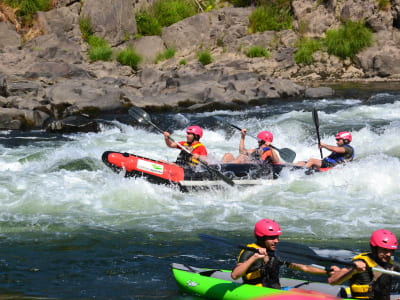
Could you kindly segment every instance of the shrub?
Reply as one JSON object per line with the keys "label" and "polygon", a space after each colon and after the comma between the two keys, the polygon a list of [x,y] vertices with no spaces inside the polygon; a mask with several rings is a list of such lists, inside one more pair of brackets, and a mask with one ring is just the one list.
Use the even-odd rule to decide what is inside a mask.
{"label": "shrub", "polygon": [[90,17],[88,16],[84,16],[80,18],[80,28],[83,40],[88,41],[89,37],[93,35],[94,33],[94,32]]}
{"label": "shrub", "polygon": [[312,64],[313,62],[313,55],[314,53],[322,48],[322,46],[320,42],[314,39],[302,38],[304,39],[299,40],[295,45],[298,49],[295,54],[294,57],[295,62],[298,64],[302,63],[303,64]]}
{"label": "shrub", "polygon": [[88,43],[90,47],[89,50],[89,57],[92,62],[95,61],[101,60],[103,61],[107,61],[111,59],[112,54],[112,50],[109,44],[103,39],[94,35],[90,35],[88,39]]}
{"label": "shrub", "polygon": [[187,63],[186,59],[182,59],[179,61],[179,65],[186,65]]}
{"label": "shrub", "polygon": [[133,48],[126,48],[119,53],[117,57],[117,61],[123,65],[126,65],[131,67],[132,69],[137,70],[139,64],[142,59],[135,51]]}
{"label": "shrub", "polygon": [[197,54],[198,59],[201,64],[204,65],[210,64],[212,61],[212,57],[209,51],[207,50],[202,50],[204,51],[199,51]]}
{"label": "shrub", "polygon": [[269,52],[265,48],[257,46],[253,46],[246,52],[247,56],[251,58],[258,57],[264,57],[269,58]]}
{"label": "shrub", "polygon": [[156,64],[160,61],[164,60],[169,59],[175,56],[175,52],[176,52],[175,48],[172,47],[167,49],[162,53],[159,53],[156,58],[155,62]]}
{"label": "shrub", "polygon": [[154,17],[158,20],[159,24],[163,27],[167,27],[188,17],[195,15],[197,12],[197,8],[192,1],[188,0],[158,0],[153,4],[152,9]]}
{"label": "shrub", "polygon": [[389,11],[391,6],[391,4],[390,0],[378,0],[378,6],[380,10]]}
{"label": "shrub", "polygon": [[253,11],[249,17],[249,29],[251,33],[259,32],[263,32],[269,30],[279,31],[285,29],[292,29],[292,18],[290,12],[290,8],[281,8],[274,6],[260,6]]}
{"label": "shrub", "polygon": [[140,11],[142,12],[137,12],[135,16],[136,18],[137,29],[139,34],[144,35],[160,35],[162,31],[162,27],[161,26],[156,18],[146,11]]}
{"label": "shrub", "polygon": [[52,7],[52,0],[5,0],[5,2],[9,5],[14,8],[19,8],[18,12],[17,10],[17,15],[22,17],[24,23],[28,23],[32,22],[33,15],[38,11],[47,11],[51,9]]}
{"label": "shrub", "polygon": [[343,26],[337,30],[328,30],[326,33],[325,44],[326,44],[328,53],[332,54],[344,59],[347,57],[352,58],[360,51],[364,48],[370,46],[372,43],[372,34],[371,30],[367,28],[363,22],[359,22],[347,21],[344,26]]}

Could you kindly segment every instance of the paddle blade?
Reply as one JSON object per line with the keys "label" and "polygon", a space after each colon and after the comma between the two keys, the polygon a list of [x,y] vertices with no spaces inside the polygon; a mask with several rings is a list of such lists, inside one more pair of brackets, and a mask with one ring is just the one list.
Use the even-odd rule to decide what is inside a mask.
{"label": "paddle blade", "polygon": [[149,114],[141,108],[134,106],[128,110],[128,113],[129,115],[140,123],[146,122],[149,123],[151,122],[151,118]]}
{"label": "paddle blade", "polygon": [[282,159],[286,161],[287,162],[291,163],[295,160],[296,154],[294,151],[288,148],[283,148],[278,151]]}

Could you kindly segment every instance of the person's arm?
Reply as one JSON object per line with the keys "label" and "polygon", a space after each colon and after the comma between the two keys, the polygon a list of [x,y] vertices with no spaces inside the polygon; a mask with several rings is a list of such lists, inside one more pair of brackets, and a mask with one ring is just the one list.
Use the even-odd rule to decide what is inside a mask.
{"label": "person's arm", "polygon": [[246,129],[242,129],[241,132],[241,137],[239,145],[239,153],[244,155],[248,155],[249,154],[247,150],[245,148],[245,138],[247,130]]}
{"label": "person's arm", "polygon": [[345,268],[340,269],[338,268],[332,272],[330,278],[328,279],[328,283],[332,285],[335,285],[340,284],[351,278],[354,275],[358,273],[363,272],[366,270],[366,263],[360,260],[356,261],[354,261],[354,267],[350,268],[351,269]]}
{"label": "person's arm", "polygon": [[294,263],[290,263],[288,267],[291,269],[295,270],[299,270],[305,272],[313,274],[324,275],[328,274],[327,273],[327,271],[323,269],[318,268],[310,265],[306,265]]}
{"label": "person's arm", "polygon": [[258,248],[259,253],[255,253],[247,260],[243,262],[238,263],[237,265],[233,270],[231,274],[232,279],[236,280],[242,277],[253,263],[259,259],[264,259],[267,255],[266,249],[264,248]]}
{"label": "person's arm", "polygon": [[[273,163],[280,163],[280,159],[278,154],[277,153],[274,149],[270,148],[271,152],[271,158]],[[270,147],[270,143],[268,143],[269,148]]]}
{"label": "person's arm", "polygon": [[171,148],[175,148],[179,147],[177,145],[177,143],[173,142],[169,139],[170,133],[168,132],[164,132],[164,136],[166,145]]}
{"label": "person's arm", "polygon": [[324,148],[332,152],[341,153],[339,154],[344,154],[346,151],[347,150],[343,147],[341,147],[330,145],[325,144],[321,143],[319,147],[322,148]]}

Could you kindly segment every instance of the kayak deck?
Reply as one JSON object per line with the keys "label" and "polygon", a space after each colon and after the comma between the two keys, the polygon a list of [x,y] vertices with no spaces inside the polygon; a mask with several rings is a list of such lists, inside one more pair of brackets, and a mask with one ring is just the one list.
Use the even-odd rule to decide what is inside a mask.
{"label": "kayak deck", "polygon": [[281,294],[305,293],[314,295],[316,299],[331,296],[340,297],[345,286],[340,285],[332,286],[326,283],[313,282],[305,280],[301,280],[286,278],[280,278],[283,289],[281,290],[250,285],[243,283],[242,279],[234,280],[231,277],[231,272],[226,270],[220,270],[200,268],[174,263],[172,269],[177,283],[181,290],[186,293],[197,295],[212,299],[236,300],[253,299],[257,297],[267,296]]}

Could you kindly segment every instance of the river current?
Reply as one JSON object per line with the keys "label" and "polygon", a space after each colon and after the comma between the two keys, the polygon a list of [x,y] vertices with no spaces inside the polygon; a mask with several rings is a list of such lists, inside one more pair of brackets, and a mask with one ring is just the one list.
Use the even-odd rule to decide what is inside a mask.
{"label": "river current", "polygon": [[[173,278],[169,265],[174,262],[209,268],[233,268],[239,249],[202,242],[196,234],[203,233],[219,236],[239,244],[253,241],[252,231],[255,222],[262,218],[271,218],[279,222],[283,231],[281,239],[305,244],[323,253],[348,258],[355,252],[368,250],[368,239],[373,231],[380,228],[391,230],[400,238],[400,95],[396,93],[377,93],[366,99],[348,99],[343,97],[329,100],[279,101],[238,111],[218,111],[203,113],[151,114],[153,121],[162,128],[171,131],[174,140],[185,140],[185,127],[192,124],[201,125],[204,129],[203,141],[211,157],[217,161],[227,152],[238,154],[240,133],[215,120],[213,116],[217,115],[255,135],[262,130],[270,130],[274,135],[274,145],[280,148],[290,148],[297,153],[296,161],[320,156],[311,110],[314,106],[318,109],[322,143],[335,145],[335,134],[339,131],[352,131],[355,156],[354,162],[327,172],[306,176],[303,171],[283,172],[280,178],[252,188],[235,188],[186,193],[170,187],[151,184],[142,179],[126,178],[105,166],[101,160],[102,153],[109,150],[132,153],[159,160],[174,161],[179,151],[165,147],[163,135],[149,127],[138,126],[134,121],[126,123],[111,120],[103,124],[100,133],[56,135],[39,131],[27,132],[0,132],[0,294],[22,299],[35,297],[65,299],[193,299],[180,293]],[[246,148],[256,147],[256,141],[247,136]],[[283,270],[288,275],[307,279],[306,275]],[[314,280],[327,281],[322,277]]]}

